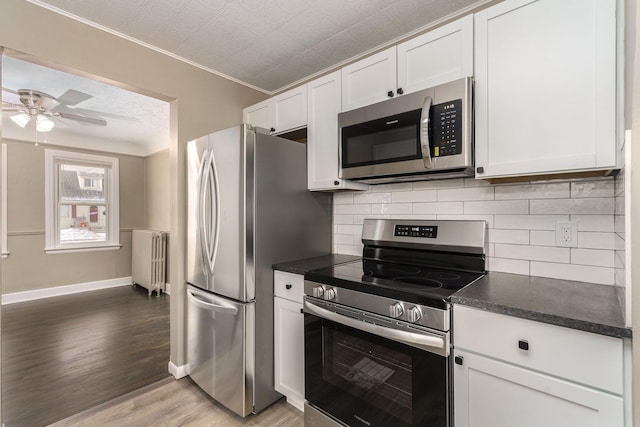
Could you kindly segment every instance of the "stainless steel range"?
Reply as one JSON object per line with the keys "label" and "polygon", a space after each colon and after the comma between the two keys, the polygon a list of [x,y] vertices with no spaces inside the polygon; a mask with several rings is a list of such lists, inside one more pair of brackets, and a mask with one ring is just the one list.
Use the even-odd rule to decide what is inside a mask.
{"label": "stainless steel range", "polygon": [[452,425],[452,358],[450,354],[450,296],[458,290],[480,278],[485,272],[485,221],[376,220],[364,220],[362,239],[364,244],[363,259],[309,272],[305,276],[304,312],[305,316],[305,426],[417,426],[448,427]]}

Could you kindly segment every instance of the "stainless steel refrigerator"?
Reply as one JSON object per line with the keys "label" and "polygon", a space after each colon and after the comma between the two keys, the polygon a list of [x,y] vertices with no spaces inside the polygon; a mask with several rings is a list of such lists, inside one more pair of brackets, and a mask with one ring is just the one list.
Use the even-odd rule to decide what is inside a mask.
{"label": "stainless steel refrigerator", "polygon": [[246,124],[209,135],[187,143],[188,170],[187,319],[187,359],[191,378],[205,391],[220,403],[241,416],[259,412],[281,397],[274,389],[273,332],[273,263],[327,254],[331,252],[331,198],[329,194],[306,191],[306,148],[304,144],[260,133]]}

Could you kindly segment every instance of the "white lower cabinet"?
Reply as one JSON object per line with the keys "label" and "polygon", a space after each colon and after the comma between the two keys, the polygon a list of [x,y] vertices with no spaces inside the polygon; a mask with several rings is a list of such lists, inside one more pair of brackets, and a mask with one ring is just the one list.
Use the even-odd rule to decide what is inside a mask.
{"label": "white lower cabinet", "polygon": [[456,427],[585,427],[620,427],[625,425],[623,393],[623,340],[483,311],[456,305],[454,309],[454,418]]}
{"label": "white lower cabinet", "polygon": [[274,358],[275,390],[286,396],[287,402],[304,412],[304,315],[302,314],[303,276],[279,271],[274,271]]}

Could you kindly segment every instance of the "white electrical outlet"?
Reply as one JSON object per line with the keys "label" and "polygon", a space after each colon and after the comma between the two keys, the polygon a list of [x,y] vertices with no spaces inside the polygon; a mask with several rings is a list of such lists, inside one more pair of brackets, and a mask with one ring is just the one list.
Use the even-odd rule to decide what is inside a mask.
{"label": "white electrical outlet", "polygon": [[577,221],[557,221],[556,224],[556,245],[566,247],[577,247]]}

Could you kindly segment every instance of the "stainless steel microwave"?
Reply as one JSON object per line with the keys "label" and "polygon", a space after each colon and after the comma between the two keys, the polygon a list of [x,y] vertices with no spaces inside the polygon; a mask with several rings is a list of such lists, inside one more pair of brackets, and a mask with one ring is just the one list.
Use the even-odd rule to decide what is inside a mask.
{"label": "stainless steel microwave", "polygon": [[338,118],[340,143],[340,177],[371,184],[448,178],[466,176],[473,176],[473,82],[471,78],[465,78],[339,114]]}

